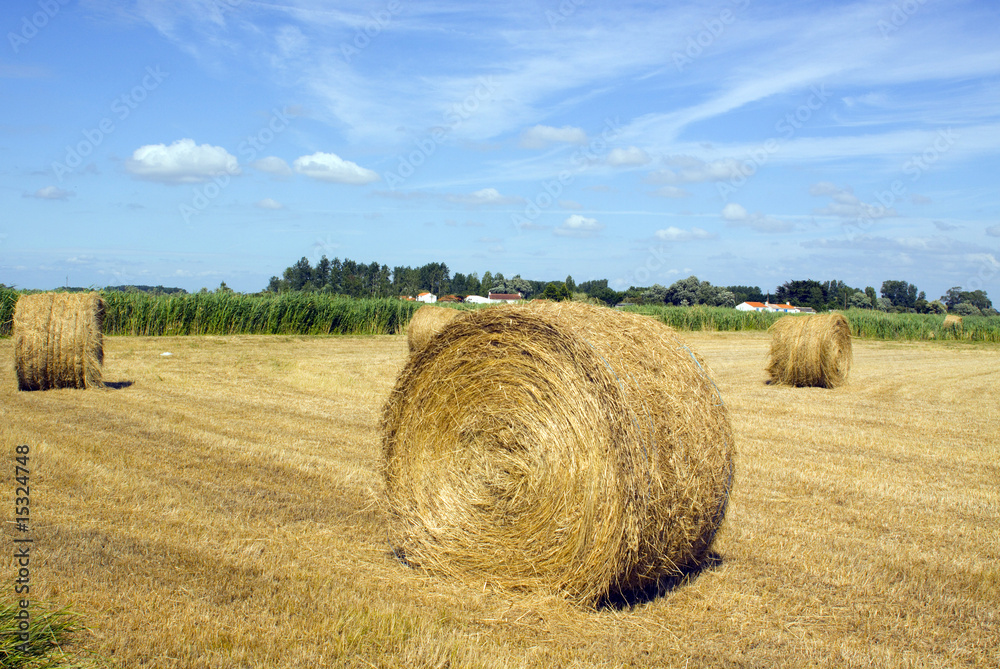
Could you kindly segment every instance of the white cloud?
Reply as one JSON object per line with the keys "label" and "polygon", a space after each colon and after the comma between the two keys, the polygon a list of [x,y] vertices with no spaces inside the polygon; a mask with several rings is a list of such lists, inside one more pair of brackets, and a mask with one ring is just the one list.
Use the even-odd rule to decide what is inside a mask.
{"label": "white cloud", "polygon": [[675,186],[662,186],[649,194],[668,198],[680,198],[689,196],[690,192]]}
{"label": "white cloud", "polygon": [[255,203],[255,206],[259,208],[271,210],[279,210],[284,208],[284,205],[277,201],[271,198],[265,198]]}
{"label": "white cloud", "polygon": [[655,237],[663,241],[682,242],[715,238],[715,235],[703,229],[694,226],[690,230],[686,230],[672,226],[664,229],[658,230],[654,233]]}
{"label": "white cloud", "polygon": [[740,221],[748,219],[748,212],[744,207],[736,203],[730,203],[725,205],[721,213],[723,218],[728,221]]}
{"label": "white cloud", "polygon": [[250,166],[258,170],[278,176],[288,176],[292,174],[292,171],[288,164],[283,159],[273,156],[269,156],[250,163]]}
{"label": "white cloud", "polygon": [[569,209],[578,210],[583,208],[583,205],[578,202],[571,200],[563,199],[565,200],[559,200],[559,205],[565,209]]}
{"label": "white cloud", "polygon": [[1000,237],[1000,224],[988,227],[987,227],[985,231],[987,235],[995,237]]}
{"label": "white cloud", "polygon": [[69,191],[50,185],[39,189],[28,196],[40,199],[55,200],[65,200],[76,194]]}
{"label": "white cloud", "polygon": [[554,234],[562,236],[585,238],[594,236],[605,227],[595,219],[582,216],[578,214],[573,214],[568,217],[559,228],[554,229]]}
{"label": "white cloud", "polygon": [[747,227],[759,232],[772,233],[790,232],[795,227],[792,223],[758,212],[750,213],[742,206],[736,203],[728,203],[723,209],[721,213],[722,218],[732,227]]}
{"label": "white cloud", "polygon": [[473,206],[495,205],[516,204],[525,202],[523,198],[516,196],[502,196],[496,188],[484,188],[469,194],[455,194],[446,196],[448,200],[457,203]]}
{"label": "white cloud", "polygon": [[185,138],[176,141],[170,145],[159,144],[145,145],[135,150],[131,158],[126,161],[125,166],[126,170],[137,178],[160,183],[175,184],[202,183],[224,173],[239,174],[238,160],[223,148],[206,144],[197,145],[193,139]]}
{"label": "white cloud", "polygon": [[830,197],[831,201],[827,206],[813,210],[815,214],[835,216],[844,219],[850,219],[854,220],[865,219],[870,220],[897,216],[898,214],[895,209],[863,202],[855,195],[850,187],[841,188],[830,182],[819,182],[810,186],[809,195]]}
{"label": "white cloud", "polygon": [[362,185],[381,180],[380,175],[372,170],[360,166],[353,162],[344,159],[333,153],[318,152],[311,155],[297,158],[293,163],[294,171],[320,181],[353,185]]}
{"label": "white cloud", "polygon": [[635,146],[631,146],[627,148],[615,148],[608,154],[607,163],[613,166],[640,166],[650,163],[651,159],[645,151]]}
{"label": "white cloud", "polygon": [[554,143],[583,144],[587,143],[587,135],[580,127],[564,126],[560,128],[542,125],[536,125],[522,132],[519,143],[522,148],[538,149],[545,148]]}
{"label": "white cloud", "polygon": [[666,169],[651,173],[646,178],[646,183],[657,184],[696,183],[724,181],[735,178],[746,178],[740,170],[741,165],[739,161],[729,158],[706,162],[696,157],[690,156],[672,156],[665,161],[672,169]]}

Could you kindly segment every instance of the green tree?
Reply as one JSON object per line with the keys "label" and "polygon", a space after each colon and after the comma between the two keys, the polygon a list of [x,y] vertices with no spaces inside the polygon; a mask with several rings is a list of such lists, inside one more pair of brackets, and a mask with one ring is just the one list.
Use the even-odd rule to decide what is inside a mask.
{"label": "green tree", "polygon": [[639,297],[644,304],[663,304],[666,298],[667,292],[667,288],[659,284],[654,284],[654,285],[642,291],[639,295]]}
{"label": "green tree", "polygon": [[872,309],[878,308],[878,299],[874,287],[869,286],[865,288],[865,293],[869,300]]}
{"label": "green tree", "polygon": [[568,275],[565,280],[565,284],[570,293],[576,292],[577,288],[576,284],[571,275]]}
{"label": "green tree", "polygon": [[865,309],[871,309],[872,307],[871,301],[865,293],[861,291],[856,291],[850,295],[848,299],[848,308]]}
{"label": "green tree", "polygon": [[881,289],[881,296],[890,299],[893,305],[907,309],[915,308],[918,294],[917,287],[904,281],[896,280],[888,280],[883,282]]}
{"label": "green tree", "polygon": [[557,301],[569,300],[571,298],[571,294],[565,282],[551,282],[546,285],[541,298]]}

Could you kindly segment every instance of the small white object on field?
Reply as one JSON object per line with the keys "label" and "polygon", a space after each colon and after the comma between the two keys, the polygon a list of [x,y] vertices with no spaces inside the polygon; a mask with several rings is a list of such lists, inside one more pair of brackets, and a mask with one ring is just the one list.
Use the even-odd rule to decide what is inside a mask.
{"label": "small white object on field", "polygon": [[168,352],[164,352],[159,355],[163,356],[172,356],[172,353]]}

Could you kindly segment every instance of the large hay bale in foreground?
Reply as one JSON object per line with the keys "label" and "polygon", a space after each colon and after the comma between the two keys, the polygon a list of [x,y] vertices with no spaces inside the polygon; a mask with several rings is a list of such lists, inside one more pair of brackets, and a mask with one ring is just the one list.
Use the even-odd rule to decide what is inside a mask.
{"label": "large hay bale in foreground", "polygon": [[424,305],[417,310],[411,319],[407,328],[407,337],[409,349],[411,353],[421,348],[448,323],[465,312],[456,309]]}
{"label": "large hay bale in foreground", "polygon": [[561,592],[583,604],[638,591],[701,565],[723,519],[732,480],[734,446],[726,408],[713,381],[672,329],[647,317],[576,303],[546,303],[483,309],[449,323],[428,345],[410,357],[385,407],[383,417],[383,469],[390,520],[389,539],[408,564],[499,586]]}
{"label": "large hay bale in foreground", "polygon": [[962,325],[962,317],[952,314],[950,314],[945,317],[943,324],[943,329],[946,330],[952,329],[955,330],[961,330],[963,326]]}
{"label": "large hay bale in foreground", "polygon": [[101,330],[104,316],[104,303],[97,292],[84,293],[45,293],[21,296],[16,303],[13,319],[15,362],[19,390],[44,390],[56,388],[90,388],[102,386],[103,343]]}
{"label": "large hay bale in foreground", "polygon": [[767,369],[771,382],[802,387],[835,388],[846,383],[852,360],[852,346],[850,326],[846,318],[840,314],[787,316],[781,318],[769,328],[772,338],[769,363]]}

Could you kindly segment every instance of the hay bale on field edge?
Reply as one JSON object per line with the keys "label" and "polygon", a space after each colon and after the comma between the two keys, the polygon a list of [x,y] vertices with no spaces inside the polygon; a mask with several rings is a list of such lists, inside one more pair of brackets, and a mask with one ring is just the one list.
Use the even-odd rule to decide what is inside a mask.
{"label": "hay bale on field edge", "polygon": [[767,372],[772,383],[804,387],[836,388],[846,383],[852,360],[852,343],[849,323],[842,314],[826,314],[828,315],[783,316],[769,328],[772,338]]}
{"label": "hay bale on field edge", "polygon": [[15,366],[19,390],[44,390],[56,388],[93,388],[102,386],[103,345],[102,332],[105,304],[98,293],[49,293],[20,296],[16,304],[13,319]]}
{"label": "hay bale on field edge", "polygon": [[952,314],[950,314],[945,317],[943,324],[943,329],[946,330],[952,329],[957,330],[961,330],[963,326],[962,325],[962,317]]}
{"label": "hay bale on field edge", "polygon": [[415,312],[407,327],[407,337],[409,349],[411,353],[421,348],[450,321],[465,313],[457,309],[424,305]]}
{"label": "hay bale on field edge", "polygon": [[641,591],[702,564],[723,518],[732,481],[734,445],[726,408],[707,373],[672,329],[647,317],[578,303],[552,302],[501,306],[475,312],[449,323],[429,344],[411,356],[383,410],[383,469],[392,545],[408,564],[501,587],[560,592],[584,604]]}

